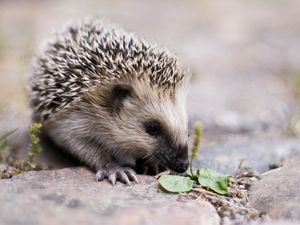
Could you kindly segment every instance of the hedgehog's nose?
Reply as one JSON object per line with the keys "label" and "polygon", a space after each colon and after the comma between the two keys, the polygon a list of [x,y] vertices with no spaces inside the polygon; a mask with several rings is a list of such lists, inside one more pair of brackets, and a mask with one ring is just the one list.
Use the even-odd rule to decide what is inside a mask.
{"label": "hedgehog's nose", "polygon": [[188,154],[188,147],[187,145],[183,145],[183,146],[178,147],[176,157],[173,169],[175,172],[182,173],[186,171],[189,165]]}
{"label": "hedgehog's nose", "polygon": [[176,164],[175,168],[175,172],[181,173],[185,172],[188,168],[189,164],[189,160],[187,159],[183,160],[179,160]]}

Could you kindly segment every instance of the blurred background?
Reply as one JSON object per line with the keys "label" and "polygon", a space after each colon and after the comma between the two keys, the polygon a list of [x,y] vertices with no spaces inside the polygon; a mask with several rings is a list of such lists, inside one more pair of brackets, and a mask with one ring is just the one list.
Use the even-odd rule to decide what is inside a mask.
{"label": "blurred background", "polygon": [[0,132],[5,132],[13,128],[26,129],[30,116],[26,95],[26,81],[29,75],[32,56],[42,43],[69,20],[89,15],[96,16],[116,24],[172,51],[189,67],[193,75],[187,104],[191,124],[199,119],[203,122],[207,132],[206,145],[220,140],[235,139],[243,140],[244,136],[266,137],[270,139],[279,139],[299,135],[300,58],[300,0],[294,0],[191,0],[154,0],[150,1],[130,0],[113,0],[109,1],[99,0],[78,1],[72,0],[0,0]]}

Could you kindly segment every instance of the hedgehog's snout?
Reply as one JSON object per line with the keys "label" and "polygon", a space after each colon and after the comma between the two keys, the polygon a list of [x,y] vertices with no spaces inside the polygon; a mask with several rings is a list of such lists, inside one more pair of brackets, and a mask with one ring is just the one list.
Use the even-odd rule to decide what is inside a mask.
{"label": "hedgehog's snout", "polygon": [[171,160],[170,166],[169,164],[170,169],[176,172],[181,173],[185,172],[188,168],[189,164],[188,153],[188,146],[186,145],[182,145],[177,148],[172,150],[175,152],[174,158],[175,159]]}

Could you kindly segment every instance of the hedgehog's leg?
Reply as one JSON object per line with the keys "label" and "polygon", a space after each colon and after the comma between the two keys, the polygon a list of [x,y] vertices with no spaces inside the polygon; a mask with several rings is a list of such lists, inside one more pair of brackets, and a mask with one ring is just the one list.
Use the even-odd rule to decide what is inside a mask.
{"label": "hedgehog's leg", "polygon": [[74,138],[70,140],[72,140],[73,154],[77,155],[79,159],[85,162],[93,168],[97,169],[96,177],[97,181],[105,180],[103,179],[107,178],[113,186],[117,182],[115,181],[119,181],[125,184],[130,185],[130,181],[138,182],[138,180],[135,171],[129,167],[123,165],[127,162],[125,157],[123,163],[120,162],[113,157],[112,153],[100,144],[95,142],[91,139],[89,140],[78,138]]}
{"label": "hedgehog's leg", "polygon": [[138,183],[138,181],[136,173],[134,170],[128,167],[122,167],[118,165],[113,163],[108,163],[104,168],[97,171],[96,177],[97,181],[101,181],[105,179],[106,178],[113,184],[111,185],[115,185],[116,181],[119,181],[125,184],[126,184],[130,185],[130,181],[134,181],[134,182]]}
{"label": "hedgehog's leg", "polygon": [[[54,120],[43,124],[44,130],[47,134],[54,142],[58,146],[72,154],[80,160],[98,171],[96,176],[99,181],[106,178],[113,184],[115,184],[117,180],[126,184],[128,184],[132,181],[137,181],[137,179],[135,171],[129,168],[135,163],[135,160],[125,156],[115,150],[107,149],[99,140],[98,136],[93,136],[94,134],[90,131],[93,129],[91,124],[87,123],[93,119],[87,120],[83,120],[83,114],[74,110]],[[120,160],[115,156],[120,155]]]}

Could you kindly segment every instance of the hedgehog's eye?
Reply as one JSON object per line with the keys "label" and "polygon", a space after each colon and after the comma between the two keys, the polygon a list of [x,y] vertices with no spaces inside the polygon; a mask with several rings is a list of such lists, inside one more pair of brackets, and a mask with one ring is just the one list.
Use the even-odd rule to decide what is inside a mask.
{"label": "hedgehog's eye", "polygon": [[162,132],[162,128],[159,122],[157,121],[149,121],[145,123],[144,122],[144,127],[146,132],[151,135],[153,136],[157,136],[161,134]]}

